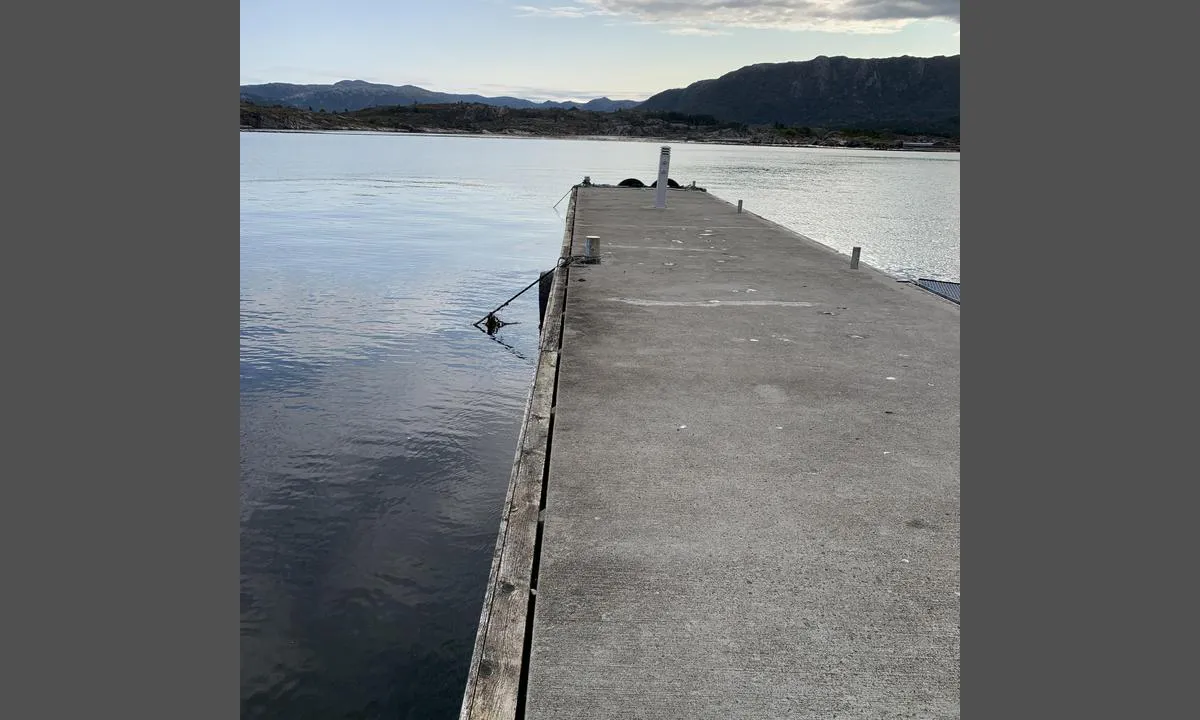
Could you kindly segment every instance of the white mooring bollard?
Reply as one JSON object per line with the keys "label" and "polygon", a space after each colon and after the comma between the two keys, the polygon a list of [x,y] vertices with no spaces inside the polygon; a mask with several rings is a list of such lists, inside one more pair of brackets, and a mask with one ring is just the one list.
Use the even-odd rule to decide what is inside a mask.
{"label": "white mooring bollard", "polygon": [[584,250],[584,262],[593,264],[600,262],[600,236],[589,235],[585,237]]}

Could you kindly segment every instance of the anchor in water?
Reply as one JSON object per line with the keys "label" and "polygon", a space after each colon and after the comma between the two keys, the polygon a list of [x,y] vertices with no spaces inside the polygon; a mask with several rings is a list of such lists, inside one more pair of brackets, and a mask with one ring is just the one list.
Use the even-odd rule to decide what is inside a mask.
{"label": "anchor in water", "polygon": [[538,278],[504,303],[473,324],[490,336],[502,327],[516,323],[505,323],[494,315],[518,297],[535,285],[539,285],[539,329],[544,317],[555,271],[551,270],[540,274]]}
{"label": "anchor in water", "polygon": [[485,324],[487,335],[494,335],[497,330],[510,323],[505,323],[498,318],[493,314],[489,313],[485,319]]}

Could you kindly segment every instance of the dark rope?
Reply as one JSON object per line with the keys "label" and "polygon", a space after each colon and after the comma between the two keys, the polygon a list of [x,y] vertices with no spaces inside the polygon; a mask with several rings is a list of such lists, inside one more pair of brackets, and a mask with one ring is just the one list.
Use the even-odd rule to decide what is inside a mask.
{"label": "dark rope", "polygon": [[575,185],[570,188],[559,201],[556,202],[553,207],[556,209],[559,204],[571,193],[571,191],[575,189],[579,185]]}
{"label": "dark rope", "polygon": [[495,309],[476,322],[474,325],[478,326],[480,324],[488,320],[488,318],[493,316],[502,309],[525,292],[541,281],[541,274],[539,274],[538,278],[524,288]]}
{"label": "dark rope", "polygon": [[[476,327],[484,323],[502,309],[541,281],[542,276],[547,272],[553,271],[546,271],[539,274],[535,280],[495,309],[473,324]],[[567,256],[559,259],[556,268],[567,266],[577,261],[584,259],[586,256]]]}
{"label": "dark rope", "polygon": [[[495,314],[519,297],[535,285],[539,284],[542,278],[547,273],[543,272],[535,280],[495,309],[473,324],[477,327],[486,322],[492,321],[488,324],[497,328],[506,324],[495,318]],[[564,267],[578,260],[584,259],[585,256],[568,256],[559,258],[556,268]],[[574,190],[579,187],[590,185],[590,178],[585,177],[583,183],[572,186],[554,205],[554,209]]]}

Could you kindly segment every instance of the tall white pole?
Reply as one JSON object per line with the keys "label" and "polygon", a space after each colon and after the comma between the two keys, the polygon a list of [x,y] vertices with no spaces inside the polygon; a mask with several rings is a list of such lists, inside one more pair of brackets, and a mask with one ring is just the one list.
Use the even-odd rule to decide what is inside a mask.
{"label": "tall white pole", "polygon": [[670,158],[670,146],[662,146],[660,152],[660,156],[655,206],[658,210],[666,207],[666,198],[668,186],[668,177]]}

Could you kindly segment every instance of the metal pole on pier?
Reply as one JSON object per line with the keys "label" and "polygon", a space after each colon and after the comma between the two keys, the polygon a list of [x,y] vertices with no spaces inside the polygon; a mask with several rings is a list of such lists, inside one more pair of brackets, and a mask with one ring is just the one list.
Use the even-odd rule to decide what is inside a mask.
{"label": "metal pole on pier", "polygon": [[664,209],[666,206],[666,198],[668,186],[668,177],[670,158],[670,146],[662,146],[660,152],[660,157],[656,193],[655,209]]}

